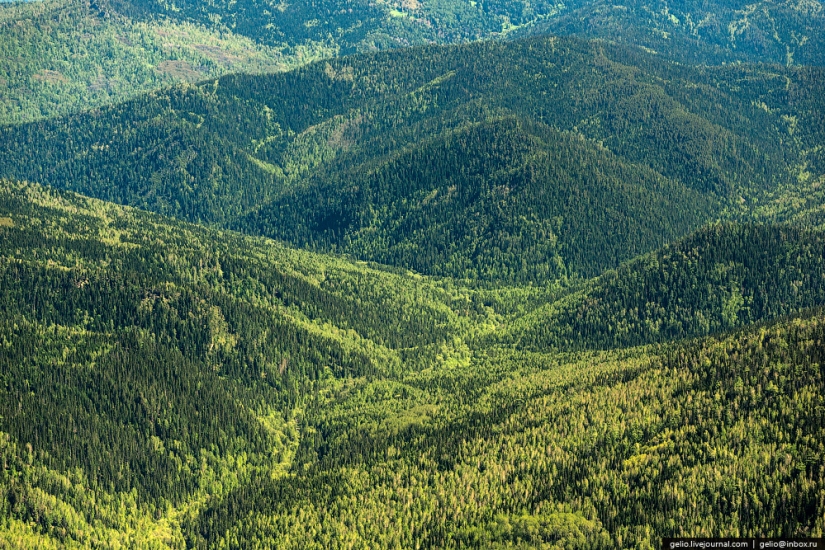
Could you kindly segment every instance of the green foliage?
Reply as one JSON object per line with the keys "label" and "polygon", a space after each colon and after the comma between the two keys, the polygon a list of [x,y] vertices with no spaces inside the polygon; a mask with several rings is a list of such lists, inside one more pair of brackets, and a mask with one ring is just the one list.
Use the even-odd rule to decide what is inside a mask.
{"label": "green foliage", "polygon": [[787,64],[822,64],[825,45],[820,32],[825,16],[819,2],[763,1],[750,4],[715,1],[699,4],[683,1],[661,5],[642,0],[616,5],[597,0],[577,0],[567,3],[545,1],[503,0],[476,2],[396,0],[378,3],[326,0],[314,3],[274,4],[256,0],[198,2],[191,0],[169,3],[146,3],[133,0],[115,0],[110,3],[116,11],[138,18],[155,19],[159,17],[223,26],[266,45],[284,41],[290,45],[311,41],[331,41],[344,53],[412,45],[429,42],[452,43],[489,38],[545,33],[599,38],[652,48],[667,57],[690,62],[720,63],[734,61],[758,61]]}
{"label": "green foliage", "polygon": [[253,0],[150,2],[140,0],[47,0],[35,2],[0,2],[0,53],[5,61],[0,70],[0,123],[28,121],[105,105],[178,81],[193,81],[228,72],[275,70],[337,55],[435,43],[444,44],[542,34],[602,39],[644,48],[680,62],[717,64],[740,61],[822,66],[825,55],[825,43],[820,31],[825,23],[825,13],[818,1],[761,1],[745,6],[716,1],[699,4],[681,1],[662,6],[643,0],[615,5],[599,0],[576,0],[568,3],[518,0],[459,1],[453,0],[388,0],[379,2],[328,0],[294,3]]}
{"label": "green foliage", "polygon": [[543,126],[531,126],[511,118],[456,129],[433,140],[412,146],[385,159],[315,178],[309,185],[299,185],[253,215],[240,227],[261,228],[262,232],[300,245],[337,250],[390,265],[399,265],[424,273],[473,279],[517,281],[542,281],[564,279],[573,274],[591,275],[684,234],[710,216],[714,202],[658,176],[654,172],[626,163],[575,134],[560,133]]}
{"label": "green foliage", "polygon": [[137,94],[184,81],[194,81],[238,70],[256,72],[282,70],[322,55],[320,51],[305,51],[301,56],[281,53],[278,49],[257,44],[245,37],[189,23],[157,22],[135,22],[123,17],[109,15],[89,3],[75,0],[49,0],[22,4],[0,5],[0,56],[5,60],[0,67],[0,123],[18,123],[97,107],[126,99]]}
{"label": "green foliage", "polygon": [[637,0],[617,5],[597,0],[574,3],[554,17],[540,20],[515,34],[548,33],[600,38],[626,44],[637,45],[651,49],[668,58],[682,62],[716,64],[747,61],[794,65],[821,65],[825,51],[825,42],[820,31],[825,20],[825,13],[818,2],[772,1],[742,2],[714,2],[698,3],[681,0],[659,5]]}
{"label": "green foliage", "polygon": [[185,219],[277,238],[321,251],[335,251],[432,275],[537,283],[596,274],[664,244],[717,217],[764,217],[775,192],[804,194],[802,172],[816,179],[825,169],[817,144],[823,139],[821,70],[734,68],[697,69],[666,63],[641,51],[576,40],[534,39],[507,43],[489,42],[457,47],[428,47],[322,62],[284,74],[259,76],[235,75],[146,95],[100,111],[1,129],[0,174],[63,188]]}
{"label": "green foliage", "polygon": [[[401,368],[399,349],[420,345],[438,345],[467,323],[456,310],[463,300],[462,291],[286,249],[269,242],[221,234],[34,186],[2,182],[0,209],[3,215],[0,275],[0,429],[18,450],[8,452],[26,462],[26,469],[4,469],[2,516],[27,525],[33,521],[41,535],[85,543],[110,539],[109,528],[129,539],[132,528],[145,536],[154,526],[134,527],[134,521],[162,522],[174,534],[180,515],[190,513],[257,473],[271,477],[284,474],[296,450],[304,403],[332,378],[382,377]],[[102,508],[77,495],[75,485],[103,499]],[[70,482],[52,480],[68,474]]]}
{"label": "green foliage", "polygon": [[790,226],[742,225],[724,224],[707,227],[654,253],[634,260],[589,282],[580,290],[534,311],[515,322],[506,336],[496,336],[531,349],[607,349],[700,336],[786,315],[824,303],[823,284],[825,280],[825,241],[821,232],[800,229]]}
{"label": "green foliage", "polygon": [[[367,392],[343,391],[316,411],[319,434],[301,443],[318,454],[300,451],[295,460],[309,460],[292,478],[260,482],[232,493],[189,526],[189,543],[202,547],[340,548],[358,546],[444,548],[574,548],[659,547],[661,536],[820,536],[822,532],[823,381],[821,341],[825,333],[822,311],[814,315],[721,338],[623,352],[554,356],[497,348],[476,352],[471,363],[461,370],[462,383],[451,387],[448,381],[459,379],[453,371],[434,376],[414,373],[406,377],[406,394],[440,403],[438,414],[395,435],[363,425],[349,429],[348,438],[329,428],[330,419],[364,403]],[[387,406],[386,416],[398,414]]]}
{"label": "green foliage", "polygon": [[[251,0],[151,2],[127,0],[49,1],[0,7],[0,177],[0,217],[0,548],[655,548],[663,536],[822,536],[825,529],[825,313],[825,148],[825,76],[821,67],[790,67],[823,61],[822,12],[816,2],[606,5],[593,0],[562,5],[518,0],[273,3]],[[548,31],[642,45],[642,49],[572,38],[536,38],[366,53],[405,45],[520,36]],[[789,65],[690,66],[691,62],[768,60]],[[310,64],[313,59],[360,51],[361,55]]]}
{"label": "green foliage", "polygon": [[470,528],[458,534],[458,539],[465,545],[471,547],[498,548],[588,548],[600,544],[605,545],[609,544],[609,539],[597,522],[585,518],[580,514],[563,512],[546,515],[522,515],[509,517],[501,514],[481,529]]}
{"label": "green foliage", "polygon": [[[0,543],[20,547],[224,547],[339,548],[355,546],[443,548],[650,548],[666,535],[822,536],[823,482],[825,319],[820,309],[799,314],[802,308],[825,305],[822,233],[785,226],[716,225],[574,288],[464,287],[449,279],[433,279],[284,247],[271,241],[208,229],[30,184],[3,181],[0,187],[0,475]],[[665,306],[683,321],[683,331],[649,331],[656,315],[639,322],[632,309],[637,301]],[[552,334],[575,335],[572,347],[626,346],[654,340],[661,344],[622,350],[555,352]],[[781,316],[781,321],[703,340],[670,340]],[[686,321],[702,317],[709,323],[697,328]],[[540,322],[557,332],[537,331]],[[631,327],[620,335],[610,327]]]}

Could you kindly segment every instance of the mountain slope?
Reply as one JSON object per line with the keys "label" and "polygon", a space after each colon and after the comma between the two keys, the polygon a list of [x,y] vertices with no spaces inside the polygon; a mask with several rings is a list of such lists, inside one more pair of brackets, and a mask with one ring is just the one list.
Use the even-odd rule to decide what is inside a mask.
{"label": "mountain slope", "polygon": [[[320,63],[282,75],[236,76],[152,94],[101,111],[0,130],[6,149],[0,152],[0,173],[183,218],[319,246],[431,273],[538,281],[558,273],[558,253],[566,270],[590,275],[655,247],[718,215],[723,208],[734,213],[764,204],[763,197],[782,187],[797,188],[802,172],[817,178],[825,169],[818,147],[823,135],[821,70],[754,67],[697,69],[666,63],[641,51],[576,40],[534,39],[508,43],[485,43],[456,47],[433,47],[362,56]],[[427,218],[409,219],[402,200],[414,200],[404,186],[414,185],[425,197],[455,174],[482,193],[518,187],[504,211],[511,217],[497,236],[486,227],[498,227],[494,213],[482,213],[478,236],[461,234],[430,258],[418,246],[432,237],[407,234]],[[500,128],[511,119],[534,150],[473,175],[472,158],[451,156],[448,164],[428,165],[433,150],[476,128]],[[367,180],[383,173],[394,178],[382,184],[396,186],[370,202],[374,212],[350,211],[336,222],[334,209],[348,202],[347,189],[375,186]],[[550,196],[584,177],[592,188],[574,204],[532,207],[532,199],[541,188]],[[512,141],[507,131],[479,131],[472,154],[492,155]],[[628,205],[622,220],[577,228],[585,214],[607,209],[607,199]],[[594,262],[590,240],[577,231],[592,230],[601,244],[613,230],[610,223],[622,228],[603,259]],[[562,161],[567,171],[553,174],[548,160],[574,147],[586,170]],[[479,212],[465,194],[460,209],[438,223],[455,224]],[[499,255],[521,255],[535,270],[507,272]],[[668,201],[686,216],[670,226]],[[342,174],[355,174],[360,186],[340,186]],[[544,241],[550,230],[563,245],[560,252]],[[326,219],[342,227],[333,236]],[[309,204],[320,194],[330,203]],[[638,217],[643,203],[650,220]],[[376,221],[376,235],[363,234]],[[299,206],[310,210],[298,220]]]}
{"label": "mountain slope", "polygon": [[0,3],[0,53],[5,61],[0,66],[0,124],[17,123],[93,108],[123,100],[140,93],[168,86],[176,82],[200,80],[233,71],[268,72],[282,70],[320,56],[320,52],[306,51],[300,56],[259,44],[231,32],[192,24],[176,24],[170,21],[138,22],[102,11],[97,4],[79,0],[46,0],[12,4]]}
{"label": "mountain slope", "polygon": [[[281,247],[273,243],[217,233],[73,195],[57,194],[40,187],[3,181],[0,189],[0,441],[4,462],[0,492],[4,537],[36,537],[26,545],[41,546],[51,537],[80,545],[180,543],[179,518],[196,513],[204,503],[245,482],[254,470],[276,478],[289,470],[302,426],[302,406],[333,378],[384,378],[401,367],[406,348],[441,345],[463,329],[467,296],[435,285]],[[26,534],[32,521],[41,535]]]}
{"label": "mountain slope", "polygon": [[682,61],[716,64],[734,61],[749,61],[822,65],[825,60],[825,46],[820,31],[825,21],[825,13],[820,2],[787,0],[776,2],[656,2],[637,0],[616,5],[600,0],[576,0],[570,3],[528,2],[521,0],[493,0],[481,3],[467,3],[443,0],[429,2],[343,3],[332,1],[272,5],[255,0],[204,3],[184,1],[171,6],[126,0],[112,0],[111,5],[120,12],[144,19],[164,17],[207,24],[216,22],[266,45],[282,41],[293,44],[308,40],[333,42],[345,53],[375,48],[406,46],[428,42],[450,43],[539,32],[610,40],[653,48],[666,57]]}
{"label": "mountain slope", "polygon": [[655,2],[639,0],[614,4],[600,0],[573,3],[555,17],[543,19],[518,30],[515,34],[542,33],[598,38],[649,48],[667,58],[693,64],[718,64],[734,62],[758,62],[788,65],[822,65],[825,60],[825,43],[821,31],[825,22],[825,12],[820,2],[774,1],[742,2]]}
{"label": "mountain slope", "polygon": [[[823,304],[821,234],[784,227],[715,226],[587,284],[587,292],[624,280],[610,296],[635,296],[632,280],[659,283],[656,273],[669,274],[660,295],[683,297],[679,310],[713,314],[717,302],[683,290],[692,283],[739,281],[742,297],[752,296],[750,322],[784,313],[796,317],[714,338],[605,352],[543,353],[492,337],[533,318],[547,314],[542,302],[558,303],[553,290],[507,287],[465,288],[450,280],[391,273],[338,258],[290,249],[268,240],[208,229],[36,185],[1,181],[0,188],[0,404],[0,544],[21,547],[125,545],[152,548],[265,546],[315,548],[360,544],[435,547],[489,547],[561,541],[568,547],[643,546],[669,534],[821,535],[823,435],[822,311],[799,312],[799,308]],[[718,258],[737,242],[745,258]]]}
{"label": "mountain slope", "polygon": [[392,154],[338,172],[326,173],[294,187],[236,226],[251,232],[259,232],[302,246],[339,250],[386,264],[401,265],[423,273],[485,280],[542,281],[593,274],[681,236],[711,217],[718,206],[714,200],[662,177],[653,171],[624,161],[576,134],[568,134],[506,118],[460,128]]}
{"label": "mountain slope", "polygon": [[[342,548],[345,544],[433,548],[657,548],[663,536],[818,536],[822,535],[823,379],[821,341],[825,324],[821,313],[721,338],[688,342],[684,345],[562,357],[500,349],[475,354],[466,365],[406,378],[404,387],[382,392],[373,384],[340,394],[315,413],[320,437],[303,442],[295,460],[307,462],[295,477],[258,481],[252,489],[235,491],[188,526],[190,544],[200,547]],[[384,417],[359,425],[349,420],[357,413],[383,410]],[[392,411],[393,395],[408,395],[405,414]],[[422,391],[442,387],[436,410]],[[405,426],[403,422],[417,413],[427,420]]]}
{"label": "mountain slope", "polygon": [[522,348],[538,350],[559,349],[609,349],[706,335],[784,316],[825,303],[822,284],[825,279],[825,241],[821,232],[780,225],[717,225],[704,228],[685,238],[653,253],[634,260],[589,282],[581,290],[535,310],[512,324],[506,336],[497,336]]}
{"label": "mountain slope", "polygon": [[577,0],[566,3],[517,0],[489,0],[485,2],[394,0],[380,2],[327,0],[308,2],[266,2],[259,0],[151,2],[140,0],[50,0],[34,2],[0,2],[0,49],[6,60],[0,71],[0,123],[28,121],[109,104],[176,81],[192,81],[227,72],[273,70],[305,64],[316,58],[434,43],[449,44],[547,34],[601,39],[627,45],[644,47],[664,58],[690,64],[750,62],[822,66],[825,61],[825,43],[820,32],[825,24],[825,13],[819,0],[742,2],[667,3],[636,0],[617,5],[601,0]]}

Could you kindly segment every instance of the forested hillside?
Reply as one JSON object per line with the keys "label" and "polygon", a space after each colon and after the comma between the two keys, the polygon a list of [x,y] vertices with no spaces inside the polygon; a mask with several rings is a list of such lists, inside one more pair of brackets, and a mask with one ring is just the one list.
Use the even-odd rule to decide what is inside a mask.
{"label": "forested hillside", "polygon": [[516,0],[459,1],[455,0],[322,1],[286,3],[257,0],[155,2],[142,0],[45,0],[0,3],[0,125],[79,111],[121,101],[133,95],[181,81],[193,81],[228,72],[268,71],[306,64],[314,59],[427,44],[451,44],[482,40],[502,40],[540,34],[596,38],[643,48],[664,58],[691,64],[719,64],[739,61],[822,66],[825,61],[825,13],[819,0],[740,2],[667,3],[638,0],[615,5],[603,0],[577,0],[568,3]]}
{"label": "forested hillside", "polygon": [[631,261],[585,284],[582,289],[543,307],[518,320],[505,338],[521,348],[538,350],[559,349],[609,349],[702,336],[790,314],[825,302],[825,234],[789,226],[724,224],[707,227],[656,252]]}
{"label": "forested hillside", "polygon": [[[346,548],[349,544],[407,548],[660,548],[662,536],[821,536],[823,529],[823,346],[825,319],[819,314],[730,336],[658,348],[637,348],[629,351],[555,356],[496,348],[475,355],[462,366],[410,375],[399,388],[367,383],[340,392],[314,414],[318,434],[302,441],[296,456],[297,476],[263,480],[236,490],[185,527],[191,544],[205,548],[251,548],[259,545],[286,548]],[[393,410],[400,402],[410,409],[400,414]],[[358,426],[351,418],[370,418]]]}
{"label": "forested hillside", "polygon": [[70,195],[57,195],[38,186],[3,182],[0,191],[0,339],[2,343],[0,417],[4,461],[0,497],[4,545],[19,537],[37,547],[31,525],[44,536],[84,545],[145,543],[153,538],[179,543],[178,523],[208,501],[247,481],[254,470],[275,478],[288,472],[304,422],[303,410],[333,379],[384,378],[403,369],[405,348],[445,345],[469,326],[468,296],[462,291],[284,248],[273,243],[217,233]]}
{"label": "forested hillside", "polygon": [[380,160],[329,173],[293,188],[237,225],[246,230],[275,236],[300,245],[342,251],[387,264],[404,266],[423,273],[485,280],[538,281],[565,279],[573,274],[593,275],[622,261],[660,246],[684,234],[712,216],[719,200],[682,187],[653,171],[625,161],[576,134],[558,132],[544,125],[535,126],[510,117],[458,128],[428,142],[415,144]]}
{"label": "forested hillside", "polygon": [[797,216],[780,199],[799,194],[825,173],[822,70],[814,68],[786,69],[752,66],[697,69],[669,63],[643,51],[572,39],[544,38],[449,47],[425,47],[322,62],[284,74],[257,76],[235,75],[195,85],[183,85],[89,113],[1,129],[0,175],[44,183],[185,219],[272,237],[321,251],[337,251],[430,274],[495,280],[544,282],[550,278],[590,276],[660,246],[717,217],[762,219]]}
{"label": "forested hillside", "polygon": [[[580,548],[653,547],[666,535],[823,535],[825,424],[822,310],[825,290],[821,233],[786,226],[716,225],[576,288],[483,286],[472,287],[289,248],[269,240],[205,228],[47,188],[4,180],[0,185],[0,475],[0,545],[15,547],[227,547],[332,548],[354,546],[443,548],[548,547]],[[641,288],[660,303],[671,300],[680,319],[709,318],[705,333],[758,320],[763,324],[701,340],[669,341],[692,333],[640,333],[631,307]],[[569,325],[591,348],[656,340],[659,344],[620,350],[558,353],[552,342],[506,340],[539,316],[550,326]],[[566,305],[583,297],[610,321],[632,327],[625,339],[591,330]]]}
{"label": "forested hillside", "polygon": [[154,20],[161,18],[223,26],[263,44],[299,44],[305,41],[326,42],[335,46],[343,53],[401,47],[431,42],[452,43],[483,39],[551,33],[556,35],[603,39],[650,48],[667,58],[689,63],[719,64],[734,61],[762,62],[793,65],[822,65],[825,60],[825,42],[821,31],[825,23],[825,11],[818,0],[791,0],[747,2],[660,2],[641,0],[615,4],[601,0],[575,0],[569,3],[517,0],[490,0],[482,2],[395,0],[377,3],[362,1],[344,3],[334,0],[311,3],[274,4],[257,0],[220,1],[205,3],[189,0],[172,5],[131,0],[108,0],[114,10],[137,19]]}
{"label": "forested hillside", "polygon": [[525,0],[0,0],[0,549],[565,549],[660,549],[663,537],[825,537],[825,12],[820,0],[687,1]]}
{"label": "forested hillside", "polygon": [[193,82],[232,71],[267,72],[286,69],[330,54],[319,46],[286,52],[276,48],[261,45],[227,30],[217,30],[190,23],[174,23],[170,21],[137,22],[107,11],[100,3],[81,0],[46,0],[35,2],[0,4],[0,98],[0,124],[23,122],[111,104],[135,95],[183,81]]}
{"label": "forested hillside", "polygon": [[674,2],[652,2],[648,0],[634,0],[617,4],[601,0],[572,2],[554,17],[541,19],[516,31],[515,35],[542,33],[600,38],[621,43],[646,47],[667,58],[686,63],[714,65],[739,61],[773,63],[787,65],[822,65],[825,61],[825,38],[821,30],[825,27],[825,11],[820,1],[775,1],[691,2],[682,0]]}

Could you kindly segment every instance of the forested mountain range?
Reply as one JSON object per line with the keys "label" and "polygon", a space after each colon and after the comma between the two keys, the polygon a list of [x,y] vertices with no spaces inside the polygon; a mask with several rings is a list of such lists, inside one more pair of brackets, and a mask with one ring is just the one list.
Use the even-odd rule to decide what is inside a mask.
{"label": "forested mountain range", "polygon": [[148,94],[118,105],[85,113],[0,129],[0,175],[39,182],[193,221],[269,236],[321,251],[334,251],[434,275],[523,282],[591,276],[661,246],[714,219],[801,219],[803,208],[782,201],[795,193],[805,197],[825,172],[822,69],[745,66],[695,68],[668,62],[640,50],[575,39],[538,38],[516,41],[400,50],[320,62],[281,75],[234,75]]}
{"label": "forested mountain range", "polygon": [[2,238],[2,381],[3,481],[0,486],[4,546],[33,530],[61,542],[90,546],[158,540],[175,543],[178,523],[210,499],[244,481],[255,468],[274,476],[288,473],[303,423],[301,410],[332,380],[399,372],[405,348],[439,346],[468,327],[466,293],[409,277],[393,275],[261,241],[210,231],[70,195],[59,195],[37,186],[2,182]]}
{"label": "forested mountain range", "polygon": [[330,54],[306,48],[288,52],[262,45],[226,30],[219,31],[195,24],[166,21],[141,22],[103,12],[98,5],[83,0],[45,0],[0,5],[0,124],[16,123],[79,111],[121,101],[138,93],[160,88],[182,81],[196,81],[231,71],[268,72],[281,70]]}
{"label": "forested mountain range", "polygon": [[644,0],[613,4],[599,0],[579,0],[569,3],[510,0],[461,1],[455,0],[322,1],[289,3],[255,0],[158,2],[142,0],[47,0],[32,2],[0,2],[0,111],[0,124],[32,120],[101,106],[179,81],[193,81],[227,72],[276,71],[339,55],[434,43],[462,43],[483,39],[506,39],[539,34],[596,38],[645,48],[663,58],[688,63],[763,62],[787,65],[822,65],[825,60],[825,13],[819,0],[785,0],[778,2],[668,2]]}
{"label": "forested mountain range", "polygon": [[567,3],[547,1],[531,2],[524,0],[489,0],[476,2],[396,0],[385,2],[341,2],[330,0],[314,3],[274,4],[257,0],[226,1],[205,3],[189,0],[168,4],[126,0],[109,0],[116,11],[140,19],[152,19],[161,16],[180,21],[192,21],[208,25],[216,22],[264,44],[297,43],[306,40],[319,42],[328,41],[339,46],[342,53],[415,45],[428,42],[451,43],[539,33],[602,39],[651,48],[667,58],[694,63],[717,64],[734,61],[753,61],[784,64],[821,65],[825,59],[825,42],[821,30],[825,24],[825,11],[818,0],[703,2],[635,0],[618,4],[597,0],[577,0]]}
{"label": "forested mountain range", "polygon": [[[726,224],[701,230],[657,252],[575,288],[473,287],[285,247],[272,241],[197,226],[35,185],[3,181],[0,185],[0,433],[0,544],[21,547],[228,547],[331,548],[366,545],[389,547],[654,547],[661,536],[681,534],[815,535],[822,534],[823,455],[823,312],[823,233],[794,227]],[[680,320],[704,318],[707,326],[675,332],[653,315],[640,319],[631,301],[645,292]],[[586,301],[612,326],[629,327],[623,334],[593,329],[569,305]],[[554,345],[546,332],[527,339],[538,317],[578,346]],[[672,341],[721,329],[740,331],[704,339]]]}
{"label": "forested mountain range", "polygon": [[663,342],[716,333],[762,320],[775,318],[824,303],[823,284],[825,277],[825,242],[820,231],[811,231],[788,226],[723,224],[705,227],[685,238],[652,253],[633,260],[590,281],[580,290],[539,308],[515,322],[510,330],[516,336],[503,338],[521,348],[538,350],[611,349],[657,342]]}
{"label": "forested mountain range", "polygon": [[46,0],[0,4],[0,548],[296,548],[654,549],[665,536],[825,537],[825,14],[819,0],[665,2],[659,0],[543,2],[520,0],[315,0],[308,2],[245,0]]}
{"label": "forested mountain range", "polygon": [[821,30],[825,24],[825,11],[819,0],[807,1],[705,2],[633,0],[619,4],[597,0],[572,3],[554,17],[541,19],[516,32],[516,36],[529,33],[548,33],[561,35],[600,38],[625,44],[646,47],[665,57],[687,63],[713,65],[734,62],[761,62],[788,65],[824,65],[825,41]]}

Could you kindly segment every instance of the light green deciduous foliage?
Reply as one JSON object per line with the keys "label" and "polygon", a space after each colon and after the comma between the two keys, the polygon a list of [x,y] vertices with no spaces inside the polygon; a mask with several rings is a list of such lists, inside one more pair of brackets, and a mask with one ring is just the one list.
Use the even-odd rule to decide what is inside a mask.
{"label": "light green deciduous foliage", "polygon": [[0,113],[0,124],[24,122],[98,107],[127,99],[137,94],[169,86],[179,82],[193,82],[234,71],[259,73],[282,71],[318,58],[333,55],[334,50],[320,44],[308,44],[285,52],[283,48],[258,44],[252,40],[225,29],[169,20],[135,21],[106,10],[103,3],[68,0],[46,0],[19,4],[0,4]]}
{"label": "light green deciduous foliage", "polygon": [[[825,305],[821,233],[787,226],[715,225],[580,286],[539,288],[460,284],[294,249],[268,240],[208,229],[33,184],[0,183],[0,544],[14,547],[277,548],[655,548],[661,536],[823,536],[825,318],[818,306]],[[683,332],[669,332],[659,310],[674,302]],[[604,321],[592,327],[577,308],[587,303]],[[673,341],[756,322],[737,332]],[[534,332],[540,321],[556,332]]]}

